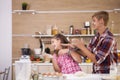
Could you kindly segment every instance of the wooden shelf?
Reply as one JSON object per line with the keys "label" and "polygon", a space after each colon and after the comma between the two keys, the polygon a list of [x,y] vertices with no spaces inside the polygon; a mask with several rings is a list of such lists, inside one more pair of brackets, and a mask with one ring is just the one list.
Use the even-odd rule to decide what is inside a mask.
{"label": "wooden shelf", "polygon": [[[12,37],[53,37],[53,35],[38,35],[26,34],[13,34]],[[64,35],[67,37],[93,37],[94,35],[95,34],[89,35],[83,35],[77,34],[79,35]],[[114,34],[114,36],[120,36],[120,34]]]}
{"label": "wooden shelf", "polygon": [[[102,11],[104,10],[66,10],[64,11],[65,10],[54,11],[52,10],[48,11],[44,11],[30,10],[13,10],[12,13],[19,13],[17,14],[25,13],[29,13],[36,14],[40,14],[53,13],[51,14],[56,13],[93,13],[91,12],[95,13],[94,12]],[[114,9],[110,10],[105,10],[104,11],[111,12],[116,12],[114,13],[120,12],[120,9]]]}
{"label": "wooden shelf", "polygon": [[32,13],[32,14],[36,11],[34,10],[13,10],[12,13],[19,13],[17,14],[26,13]]}
{"label": "wooden shelf", "polygon": [[[38,35],[26,34],[13,34],[12,37],[44,37],[42,38],[49,37],[53,37],[55,35]],[[93,35],[64,35],[67,37],[91,37],[95,35]]]}
{"label": "wooden shelf", "polygon": [[[67,37],[91,37],[95,35],[93,35],[64,35]],[[32,37],[53,37],[53,35],[32,35]]]}
{"label": "wooden shelf", "polygon": [[32,37],[32,34],[12,34],[12,37]]}

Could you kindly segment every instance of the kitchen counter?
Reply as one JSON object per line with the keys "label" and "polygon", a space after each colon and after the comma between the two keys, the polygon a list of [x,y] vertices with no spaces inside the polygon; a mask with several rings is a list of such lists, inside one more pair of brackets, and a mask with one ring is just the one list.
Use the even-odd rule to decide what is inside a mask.
{"label": "kitchen counter", "polygon": [[[45,66],[52,66],[54,64],[50,63],[43,63],[36,62],[32,63],[32,65]],[[92,66],[93,63],[79,63],[80,66]],[[13,62],[13,67],[15,65]],[[117,64],[120,66],[120,63]]]}
{"label": "kitchen counter", "polygon": [[[32,64],[40,66],[52,66],[54,64],[50,63],[32,63]],[[83,66],[81,65],[86,66],[91,66],[93,64],[91,63],[79,63],[80,66]]]}
{"label": "kitchen counter", "polygon": [[[32,66],[36,65],[37,67],[38,72],[41,73],[46,73],[50,72],[53,73],[54,71],[53,64],[51,63],[42,63],[36,62],[32,62]],[[80,63],[79,66],[81,67],[82,71],[88,74],[91,74],[92,72],[92,63]],[[12,67],[13,67],[12,71],[13,69],[13,80],[16,80],[14,79],[15,77],[14,78],[15,72],[15,63],[13,63]],[[120,62],[118,65],[118,72],[120,72]]]}
{"label": "kitchen counter", "polygon": [[[53,64],[51,63],[45,63],[33,62],[32,64],[34,67],[34,65],[38,67],[38,71],[42,73],[43,72],[54,72]],[[79,63],[79,65],[82,70],[83,71],[87,73],[92,73],[92,63]],[[118,65],[118,70],[120,70],[120,62]],[[13,68],[15,64],[13,62]]]}

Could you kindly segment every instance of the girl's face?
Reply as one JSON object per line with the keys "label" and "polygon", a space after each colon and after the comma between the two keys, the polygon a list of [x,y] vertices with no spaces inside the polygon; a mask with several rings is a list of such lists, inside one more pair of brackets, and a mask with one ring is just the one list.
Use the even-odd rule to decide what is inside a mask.
{"label": "girl's face", "polygon": [[99,20],[95,17],[93,17],[92,21],[92,25],[94,30],[98,30],[102,25],[103,27],[103,20],[101,19]]}
{"label": "girl's face", "polygon": [[56,50],[59,50],[61,47],[61,41],[58,39],[53,39],[55,38],[51,39],[51,43],[52,47]]}

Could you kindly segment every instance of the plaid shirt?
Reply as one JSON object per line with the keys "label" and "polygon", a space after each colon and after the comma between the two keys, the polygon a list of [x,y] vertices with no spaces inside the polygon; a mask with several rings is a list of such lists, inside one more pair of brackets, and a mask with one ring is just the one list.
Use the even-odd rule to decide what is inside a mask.
{"label": "plaid shirt", "polygon": [[72,56],[67,53],[65,53],[65,54],[57,56],[55,53],[53,56],[54,60],[56,60],[58,65],[60,68],[62,73],[65,74],[70,74],[74,73],[78,71],[81,71],[81,69],[78,64],[78,62],[77,62],[71,57]]}
{"label": "plaid shirt", "polygon": [[89,50],[94,54],[95,54],[95,58],[96,58],[98,64],[97,65],[93,63],[93,73],[109,73],[110,71],[110,65],[115,63],[116,65],[117,61],[117,49],[116,45],[117,47],[115,39],[114,40],[113,35],[108,29],[107,27],[106,29],[102,35],[100,36],[98,32],[95,36],[95,37],[92,38],[88,47]]}

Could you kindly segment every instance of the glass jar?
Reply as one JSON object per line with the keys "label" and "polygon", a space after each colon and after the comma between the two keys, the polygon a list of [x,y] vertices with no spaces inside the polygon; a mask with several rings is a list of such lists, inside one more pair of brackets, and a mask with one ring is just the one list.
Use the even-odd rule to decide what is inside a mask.
{"label": "glass jar", "polygon": [[52,31],[51,33],[52,30],[51,29],[52,26],[51,25],[47,25],[46,29],[46,33],[47,35],[51,35]]}
{"label": "glass jar", "polygon": [[57,26],[54,26],[52,29],[52,35],[54,35],[58,34],[58,30]]}
{"label": "glass jar", "polygon": [[85,35],[86,33],[86,28],[82,28],[81,30],[81,34]]}

